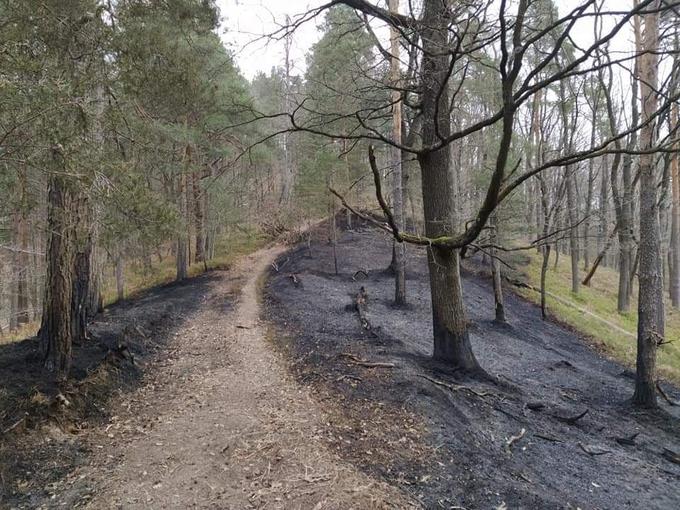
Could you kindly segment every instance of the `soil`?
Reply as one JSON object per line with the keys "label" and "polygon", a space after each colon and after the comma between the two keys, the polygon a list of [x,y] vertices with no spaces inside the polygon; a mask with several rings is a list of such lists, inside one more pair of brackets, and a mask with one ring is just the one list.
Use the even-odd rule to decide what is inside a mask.
{"label": "soil", "polygon": [[[337,454],[369,475],[405,490],[425,508],[521,509],[673,509],[680,508],[680,467],[663,457],[664,448],[680,452],[680,412],[660,399],[660,411],[637,411],[629,405],[634,386],[630,370],[600,355],[583,337],[552,321],[542,321],[538,307],[506,291],[507,326],[493,322],[493,295],[489,278],[464,271],[464,290],[474,349],[482,365],[497,381],[460,380],[448,369],[431,361],[432,333],[428,279],[424,249],[408,247],[407,307],[393,307],[394,282],[388,271],[392,242],[384,233],[365,226],[342,234],[337,244],[338,274],[334,271],[333,252],[326,229],[317,229],[309,243],[281,255],[271,271],[266,290],[267,315],[277,323],[276,343],[286,356],[296,379],[322,403],[328,415]],[[369,329],[362,326],[354,301],[363,286],[367,295]],[[678,390],[666,384],[667,393],[677,401]]]}
{"label": "soil", "polygon": [[[260,317],[259,278],[284,248],[274,247],[252,254],[228,272],[215,271],[185,283],[155,289],[138,299],[110,309],[92,325],[92,341],[76,350],[75,379],[66,387],[46,386],[37,391],[24,389],[41,380],[35,340],[3,347],[0,353],[0,378],[11,383],[3,387],[3,402],[12,404],[6,413],[7,423],[16,423],[17,411],[28,412],[16,427],[1,436],[2,487],[0,508],[288,508],[292,509],[415,508],[418,503],[405,492],[356,467],[335,452],[335,430],[315,394],[289,376],[284,359],[271,344],[269,330]],[[29,368],[29,375],[21,376],[22,363]],[[38,413],[42,401],[48,410]]]}

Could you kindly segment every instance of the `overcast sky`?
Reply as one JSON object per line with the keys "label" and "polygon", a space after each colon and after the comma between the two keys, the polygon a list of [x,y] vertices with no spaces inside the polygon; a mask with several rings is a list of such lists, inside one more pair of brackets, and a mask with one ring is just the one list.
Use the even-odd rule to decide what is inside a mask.
{"label": "overcast sky", "polygon": [[[250,80],[259,70],[268,73],[273,66],[281,65],[283,61],[283,42],[270,41],[262,36],[273,32],[284,23],[286,15],[294,17],[305,12],[311,7],[322,5],[328,0],[217,0],[223,20],[222,37],[225,44],[235,53],[238,65],[245,76]],[[317,26],[322,20],[322,15],[316,21],[306,23],[295,32],[292,57],[295,70],[294,75],[304,72],[306,54],[319,37]],[[592,25],[587,21],[572,31],[576,39],[582,39],[584,45],[592,36]],[[555,0],[562,15],[582,3],[583,0]],[[632,0],[606,0],[605,4],[620,10],[632,7]],[[613,48],[622,49],[628,46],[631,32],[627,31],[618,38]]]}

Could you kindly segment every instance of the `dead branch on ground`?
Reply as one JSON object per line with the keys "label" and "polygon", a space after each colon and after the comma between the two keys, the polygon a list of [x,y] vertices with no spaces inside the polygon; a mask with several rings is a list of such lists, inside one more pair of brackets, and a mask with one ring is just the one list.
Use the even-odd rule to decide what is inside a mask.
{"label": "dead branch on ground", "polygon": [[482,398],[488,396],[492,396],[493,394],[489,392],[484,391],[480,392],[468,386],[462,385],[455,385],[451,384],[435,379],[423,374],[418,375],[436,385],[447,389],[453,392],[460,391],[467,391],[478,397]]}
{"label": "dead branch on ground", "polygon": [[588,414],[589,410],[587,408],[585,411],[577,415],[569,417],[564,417],[557,415],[553,415],[554,418],[569,425],[574,425],[582,418]]}

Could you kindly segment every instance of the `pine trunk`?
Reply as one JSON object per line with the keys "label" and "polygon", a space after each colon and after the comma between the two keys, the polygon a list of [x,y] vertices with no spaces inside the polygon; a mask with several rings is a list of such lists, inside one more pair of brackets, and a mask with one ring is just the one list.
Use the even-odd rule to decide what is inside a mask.
{"label": "pine trunk", "polygon": [[[40,329],[40,341],[44,357],[45,368],[56,375],[57,380],[65,380],[68,376],[71,363],[72,341],[72,275],[73,267],[72,230],[70,209],[71,205],[71,197],[63,173],[63,164],[60,169],[51,175],[48,188],[48,238],[46,250],[46,276],[44,292],[42,321]],[[52,149],[55,162],[63,160],[59,149]]]}
{"label": "pine trunk", "polygon": [[[662,272],[660,254],[661,250],[657,188],[658,178],[656,170],[656,157],[652,152],[640,155],[640,219],[639,270],[638,276],[639,284],[637,346],[637,375],[633,403],[642,407],[656,407],[656,353],[658,340],[664,336],[664,312]],[[642,124],[640,142],[641,150],[648,150],[655,145],[655,128],[654,115],[657,105],[656,90],[658,78],[658,57],[655,53],[658,46],[658,13],[644,15],[644,32],[642,36],[642,45],[645,52],[640,57],[642,108]],[[658,7],[659,0],[649,7]]]}

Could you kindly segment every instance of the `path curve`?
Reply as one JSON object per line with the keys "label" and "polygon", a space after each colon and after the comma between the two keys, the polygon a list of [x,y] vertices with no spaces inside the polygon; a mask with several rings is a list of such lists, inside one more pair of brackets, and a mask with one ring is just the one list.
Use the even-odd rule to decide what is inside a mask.
{"label": "path curve", "polygon": [[278,246],[261,250],[242,259],[236,267],[215,280],[204,298],[204,303],[227,302],[237,286],[243,284],[237,304],[225,314],[223,306],[201,306],[171,342],[167,361],[149,369],[148,383],[130,395],[122,395],[117,404],[122,410],[107,426],[90,434],[89,442],[95,454],[92,463],[73,474],[75,480],[71,488],[62,492],[53,504],[97,508],[277,508],[310,510],[364,508],[415,508],[415,503],[399,490],[372,479],[344,461],[325,447],[324,414],[307,389],[300,387],[287,372],[284,362],[267,340],[268,328],[260,319],[259,288],[260,277],[285,247]]}

